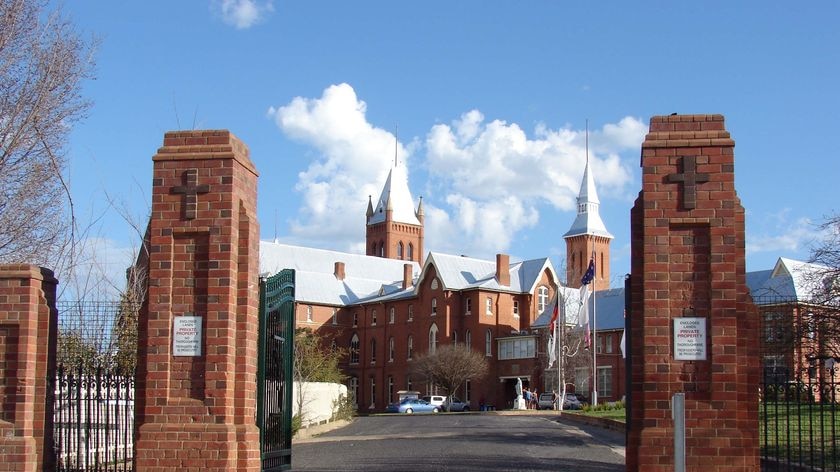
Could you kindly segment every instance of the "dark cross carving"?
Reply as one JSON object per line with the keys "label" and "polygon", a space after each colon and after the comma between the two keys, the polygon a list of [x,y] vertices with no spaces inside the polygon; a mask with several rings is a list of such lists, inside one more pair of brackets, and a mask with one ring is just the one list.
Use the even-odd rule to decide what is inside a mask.
{"label": "dark cross carving", "polygon": [[666,181],[672,183],[679,182],[683,183],[683,205],[684,209],[689,210],[696,208],[696,185],[709,182],[710,177],[708,173],[696,173],[696,156],[683,156],[681,160],[682,162],[682,173],[678,174],[671,174],[666,176]]}
{"label": "dark cross carving", "polygon": [[172,187],[170,191],[171,194],[180,194],[184,195],[184,205],[182,208],[182,219],[189,220],[195,219],[197,207],[197,194],[204,194],[209,192],[209,185],[205,184],[201,185],[197,185],[197,169],[187,169],[183,174],[183,185]]}

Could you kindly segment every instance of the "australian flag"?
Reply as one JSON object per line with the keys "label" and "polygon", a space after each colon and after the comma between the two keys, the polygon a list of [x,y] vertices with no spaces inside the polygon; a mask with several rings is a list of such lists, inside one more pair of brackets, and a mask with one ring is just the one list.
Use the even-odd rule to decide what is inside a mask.
{"label": "australian flag", "polygon": [[590,259],[590,262],[587,270],[583,276],[581,280],[581,285],[586,285],[592,282],[595,276],[595,263],[594,259]]}

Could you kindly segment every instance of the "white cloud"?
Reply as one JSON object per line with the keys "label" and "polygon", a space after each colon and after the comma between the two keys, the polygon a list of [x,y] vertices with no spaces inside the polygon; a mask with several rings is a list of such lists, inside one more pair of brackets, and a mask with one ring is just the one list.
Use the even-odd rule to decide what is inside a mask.
{"label": "white cloud", "polygon": [[790,222],[788,208],[777,213],[765,216],[765,221],[769,220],[771,228],[761,228],[757,234],[752,235],[748,232],[746,244],[746,254],[771,253],[775,256],[780,255],[787,255],[787,257],[800,257],[815,240],[819,235],[816,231],[816,226],[808,217],[802,217]]}
{"label": "white cloud", "polygon": [[[536,127],[531,139],[518,124],[497,120],[486,123],[479,110],[471,110],[449,125],[441,124],[433,126],[426,138],[426,163],[437,188],[447,195],[446,200],[452,214],[450,218],[466,237],[466,246],[474,248],[483,256],[507,249],[518,232],[536,226],[539,220],[538,206],[546,203],[558,209],[568,211],[574,209],[586,159],[585,132],[568,128],[553,130],[541,124]],[[645,125],[633,117],[626,117],[616,124],[608,124],[590,134],[590,158],[600,194],[618,194],[631,181],[631,173],[617,152],[639,148],[646,131]],[[434,240],[435,233],[430,233],[428,247],[434,247],[443,242]]]}
{"label": "white cloud", "polygon": [[[422,144],[399,145],[399,155],[403,161],[423,149],[429,180],[425,182],[410,181],[415,194],[423,188],[426,236],[425,249],[483,257],[508,250],[513,240],[540,222],[540,209],[547,205],[566,211],[574,211],[586,156],[584,131],[567,128],[553,130],[538,124],[530,138],[518,124],[497,120],[487,122],[480,110],[470,110],[448,125],[440,124],[432,126]],[[378,198],[394,152],[395,135],[368,123],[365,105],[348,83],[328,87],[319,98],[296,97],[283,107],[269,108],[268,114],[286,136],[313,147],[317,151],[315,159],[303,164],[295,189],[301,193],[303,204],[292,220],[289,242],[362,252],[364,248],[364,214],[368,195]],[[590,133],[590,160],[596,175],[599,193],[619,194],[631,180],[630,168],[620,161],[618,151],[638,149],[647,129],[638,119],[628,117]]]}
{"label": "white cloud", "polygon": [[[292,238],[299,243],[359,252],[364,251],[364,215],[369,194],[377,200],[394,155],[395,135],[366,122],[366,103],[358,99],[352,87],[347,84],[329,86],[318,99],[297,97],[285,106],[269,109],[268,113],[285,135],[316,148],[318,155],[299,175],[295,190],[303,194],[303,205],[291,223]],[[400,144],[397,153],[404,164],[410,157],[410,149]]]}
{"label": "white cloud", "polygon": [[259,2],[255,0],[213,0],[211,4],[212,10],[221,17],[224,22],[235,27],[237,29],[247,29],[261,21],[269,14],[274,11],[273,0],[268,0],[263,2]]}

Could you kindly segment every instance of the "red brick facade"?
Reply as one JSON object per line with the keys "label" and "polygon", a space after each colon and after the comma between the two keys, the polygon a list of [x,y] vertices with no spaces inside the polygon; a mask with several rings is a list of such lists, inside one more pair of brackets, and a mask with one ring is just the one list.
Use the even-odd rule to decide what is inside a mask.
{"label": "red brick facade", "polygon": [[[758,365],[757,314],[750,301],[745,281],[744,211],[734,187],[734,146],[721,115],[676,115],[652,117],[648,136],[642,146],[642,190],[631,213],[632,234],[631,327],[631,414],[627,450],[627,471],[673,471],[674,435],[670,404],[673,393],[685,392],[686,464],[688,471],[758,471]],[[707,360],[675,361],[672,331],[675,317],[705,317]]]}
{"label": "red brick facade", "polygon": [[566,238],[566,246],[567,252],[566,283],[569,288],[580,288],[581,280],[588,267],[594,253],[596,266],[593,290],[597,291],[610,289],[610,246],[611,238],[585,234],[577,236]]}
{"label": "red brick facade", "polygon": [[[343,372],[351,378],[349,386],[356,397],[359,411],[382,411],[388,403],[395,401],[398,390],[416,390],[426,394],[427,386],[418,379],[411,379],[410,368],[412,360],[429,352],[431,326],[437,329],[437,346],[469,340],[472,349],[486,354],[490,368],[486,378],[472,381],[456,393],[459,397],[468,401],[472,410],[477,411],[483,403],[500,409],[508,407],[515,396],[513,385],[516,377],[522,377],[533,387],[541,389],[543,385],[541,360],[537,358],[499,360],[498,344],[500,339],[530,337],[519,335],[520,331],[528,331],[538,316],[538,293],[542,287],[547,293],[546,300],[551,300],[556,290],[555,274],[548,270],[543,271],[530,294],[476,289],[462,290],[446,290],[441,284],[434,266],[427,265],[415,296],[389,302],[364,303],[338,308],[301,303],[296,306],[297,327],[309,327],[340,347],[349,348],[354,335],[358,340],[358,360],[351,356],[341,366]],[[545,351],[538,336],[529,336],[534,338],[536,351]],[[499,262],[508,267],[507,261],[504,255]]]}
{"label": "red brick facade", "polygon": [[[134,469],[146,471],[246,471],[259,469],[259,432],[255,424],[258,311],[258,255],[259,233],[256,217],[257,175],[246,146],[228,131],[166,132],[163,145],[153,158],[154,166],[150,238],[148,298],[139,320],[139,349],[136,415],[138,427]],[[184,314],[202,318],[201,354],[196,356],[173,356],[173,319]]]}
{"label": "red brick facade", "polygon": [[52,405],[54,401],[54,391],[48,377],[55,372],[57,313],[55,308],[56,280],[50,270],[28,265],[1,265],[0,270],[0,472],[52,470],[54,466],[54,455],[44,453],[53,451]]}

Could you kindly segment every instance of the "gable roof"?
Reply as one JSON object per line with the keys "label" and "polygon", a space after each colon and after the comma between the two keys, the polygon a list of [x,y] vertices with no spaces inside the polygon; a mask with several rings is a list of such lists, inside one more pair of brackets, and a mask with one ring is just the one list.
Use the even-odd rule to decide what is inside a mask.
{"label": "gable roof", "polygon": [[425,262],[421,279],[425,277],[429,267],[433,265],[443,287],[448,290],[461,290],[478,289],[522,293],[529,293],[533,290],[543,271],[547,269],[551,271],[555,284],[557,279],[556,274],[548,258],[543,258],[517,262],[509,263],[510,281],[510,286],[500,285],[496,279],[496,262],[460,256],[431,252]]}
{"label": "gable roof", "polygon": [[[340,306],[358,303],[367,298],[380,296],[380,292],[391,293],[401,290],[404,264],[412,264],[412,279],[416,278],[420,272],[419,264],[414,262],[289,245],[266,241],[260,241],[260,274],[272,275],[284,269],[295,269],[296,277],[295,297],[298,302]],[[336,262],[343,262],[345,266],[345,275],[344,280],[337,279],[334,274]]]}
{"label": "gable roof", "polygon": [[812,300],[820,288],[821,275],[827,268],[821,265],[780,257],[772,270],[767,270],[747,273],[747,283],[754,301],[757,305],[777,303],[781,301],[794,302],[807,302]]}

